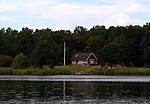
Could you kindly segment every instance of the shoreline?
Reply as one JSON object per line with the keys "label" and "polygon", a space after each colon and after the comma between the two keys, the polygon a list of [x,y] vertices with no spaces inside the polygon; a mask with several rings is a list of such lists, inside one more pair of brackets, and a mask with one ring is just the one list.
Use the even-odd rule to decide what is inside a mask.
{"label": "shoreline", "polygon": [[95,75],[57,75],[45,76],[29,75],[0,75],[0,81],[92,81],[107,82],[141,82],[141,83],[143,82],[150,83],[150,76],[111,76]]}
{"label": "shoreline", "polygon": [[[0,67],[0,75],[16,75],[33,76],[46,76],[63,75],[74,75],[78,76],[76,75],[82,76],[86,75],[93,76],[91,75],[96,76],[96,75],[101,76],[150,76],[150,68],[141,68],[127,67],[121,68],[107,69],[103,69],[98,66],[57,66],[53,69],[36,69],[32,68],[22,69],[14,69],[10,67]],[[78,70],[81,73],[77,73]]]}

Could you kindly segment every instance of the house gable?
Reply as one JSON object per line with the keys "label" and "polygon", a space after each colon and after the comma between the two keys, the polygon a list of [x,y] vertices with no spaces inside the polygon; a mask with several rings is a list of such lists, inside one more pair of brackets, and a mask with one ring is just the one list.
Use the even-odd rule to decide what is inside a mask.
{"label": "house gable", "polygon": [[91,58],[96,59],[97,61],[97,57],[92,53],[89,53],[91,54],[87,57],[86,61],[90,60],[88,59]]}
{"label": "house gable", "polygon": [[86,61],[89,63],[87,64],[94,65],[97,63],[97,59],[95,55],[92,53],[91,53],[87,59]]}

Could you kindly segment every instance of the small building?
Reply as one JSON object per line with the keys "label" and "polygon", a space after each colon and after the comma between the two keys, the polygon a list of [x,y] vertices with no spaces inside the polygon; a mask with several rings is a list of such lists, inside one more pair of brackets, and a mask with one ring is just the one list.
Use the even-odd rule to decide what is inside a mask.
{"label": "small building", "polygon": [[71,59],[72,65],[93,65],[97,64],[97,57],[93,54],[95,53],[75,53],[72,57]]}

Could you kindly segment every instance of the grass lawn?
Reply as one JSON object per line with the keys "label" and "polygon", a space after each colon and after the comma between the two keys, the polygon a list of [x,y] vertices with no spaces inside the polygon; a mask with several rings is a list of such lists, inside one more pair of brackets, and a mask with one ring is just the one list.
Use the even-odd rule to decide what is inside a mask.
{"label": "grass lawn", "polygon": [[121,68],[105,69],[100,68],[100,66],[57,66],[53,69],[37,69],[39,68],[35,69],[31,68],[25,69],[14,69],[7,67],[0,67],[0,75],[74,75],[77,70],[84,71],[86,73],[92,73],[92,75],[150,75],[150,68],[133,68],[127,67]]}

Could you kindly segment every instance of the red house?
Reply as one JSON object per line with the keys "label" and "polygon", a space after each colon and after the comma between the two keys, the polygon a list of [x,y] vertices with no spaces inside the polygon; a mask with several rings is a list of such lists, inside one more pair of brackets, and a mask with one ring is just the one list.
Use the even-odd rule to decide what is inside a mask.
{"label": "red house", "polygon": [[93,54],[95,53],[75,53],[72,57],[71,59],[72,65],[93,65],[97,64],[97,57]]}

